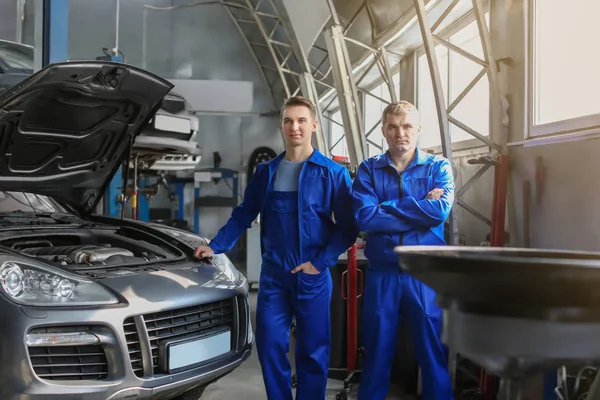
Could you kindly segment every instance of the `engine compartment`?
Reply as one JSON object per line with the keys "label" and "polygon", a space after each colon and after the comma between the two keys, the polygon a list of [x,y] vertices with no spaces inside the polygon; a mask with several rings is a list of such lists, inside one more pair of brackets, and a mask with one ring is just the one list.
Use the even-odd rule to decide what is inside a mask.
{"label": "engine compartment", "polygon": [[51,263],[72,269],[94,269],[112,266],[117,266],[154,263],[178,259],[185,256],[180,251],[157,237],[142,231],[128,227],[124,227],[116,229],[100,229],[64,230],[44,233],[30,233],[14,237],[14,231],[10,239],[2,240],[0,237],[0,245],[8,247],[25,255],[36,257]]}

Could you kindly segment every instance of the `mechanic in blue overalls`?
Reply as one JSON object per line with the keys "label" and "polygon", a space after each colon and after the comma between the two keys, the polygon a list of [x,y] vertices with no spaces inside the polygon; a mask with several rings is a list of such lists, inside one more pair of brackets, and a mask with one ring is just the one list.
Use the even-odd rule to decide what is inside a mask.
{"label": "mechanic in blue overalls", "polygon": [[353,209],[358,228],[367,234],[365,254],[369,261],[364,291],[362,329],[365,358],[358,394],[358,400],[384,400],[389,389],[391,369],[395,353],[398,328],[401,316],[408,317],[411,328],[416,358],[422,372],[423,400],[448,400],[453,398],[452,388],[444,346],[441,342],[442,312],[436,304],[434,291],[419,281],[400,271],[394,248],[399,245],[444,245],[444,223],[449,215],[454,199],[454,183],[451,163],[446,159],[428,154],[416,148],[420,127],[419,111],[405,100],[388,105],[382,114],[382,131],[388,145],[388,151],[364,161],[359,167],[353,186]]}
{"label": "mechanic in blue overalls", "polygon": [[256,314],[256,345],[268,399],[273,400],[293,399],[291,384],[291,368],[286,354],[289,350],[290,328],[294,316],[296,323],[296,347],[295,356],[297,381],[296,398],[300,400],[325,400],[330,352],[330,304],[332,293],[332,281],[329,268],[335,266],[340,255],[355,243],[358,233],[353,220],[351,190],[352,183],[347,169],[324,156],[311,145],[311,137],[317,126],[315,106],[303,97],[291,97],[282,108],[282,129],[287,149],[274,159],[259,165],[245,192],[244,201],[233,212],[231,217],[209,244],[196,249],[195,256],[201,258],[229,251],[260,212],[262,228],[261,232],[262,264]]}

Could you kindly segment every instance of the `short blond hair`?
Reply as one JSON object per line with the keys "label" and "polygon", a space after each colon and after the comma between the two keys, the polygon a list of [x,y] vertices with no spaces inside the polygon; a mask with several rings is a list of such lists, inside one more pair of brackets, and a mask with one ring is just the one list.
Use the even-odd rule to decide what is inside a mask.
{"label": "short blond hair", "polygon": [[405,115],[413,113],[417,113],[418,120],[420,119],[420,115],[418,110],[416,106],[409,102],[404,100],[399,100],[401,101],[396,101],[389,104],[383,111],[381,121],[384,125],[388,114],[397,115]]}
{"label": "short blond hair", "polygon": [[309,100],[301,96],[294,96],[287,99],[283,106],[281,110],[281,116],[282,120],[285,111],[287,107],[299,106],[303,106],[309,109],[313,119],[317,119],[317,114],[315,105]]}

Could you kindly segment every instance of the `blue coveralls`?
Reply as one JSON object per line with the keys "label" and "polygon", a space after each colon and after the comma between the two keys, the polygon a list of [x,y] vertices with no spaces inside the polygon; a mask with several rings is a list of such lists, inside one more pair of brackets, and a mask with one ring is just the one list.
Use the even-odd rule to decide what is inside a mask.
{"label": "blue coveralls", "polygon": [[[452,387],[448,369],[445,348],[441,342],[442,312],[436,304],[434,291],[419,281],[400,271],[398,255],[392,250],[399,245],[445,245],[444,234],[444,224],[454,203],[454,183],[451,165],[448,160],[428,154],[417,149],[416,154],[404,172],[399,173],[393,165],[387,152],[364,161],[360,166],[353,185],[353,208],[358,228],[367,234],[365,254],[369,261],[364,292],[362,330],[365,358],[358,396],[359,400],[384,400],[389,388],[391,368],[396,348],[397,332],[402,313],[409,317],[416,357],[422,372],[423,400],[448,400],[453,398]],[[426,196],[433,188],[442,188],[445,192],[440,200],[426,200]]]}
{"label": "blue coveralls", "polygon": [[[330,307],[332,284],[329,268],[335,266],[340,255],[356,241],[358,231],[354,223],[351,204],[351,179],[348,171],[314,149],[313,154],[304,164],[300,173],[297,192],[273,192],[274,175],[285,153],[270,161],[259,165],[246,190],[244,200],[233,212],[231,217],[209,245],[217,254],[229,251],[244,230],[250,227],[253,220],[261,213],[261,235],[262,265],[256,315],[256,344],[268,400],[292,400],[291,369],[286,354],[289,350],[290,328],[294,315],[296,322],[296,350],[295,355],[297,383],[296,398],[300,400],[324,400],[325,396],[330,354]],[[302,273],[292,274],[291,270],[309,260],[321,273],[313,275]]]}

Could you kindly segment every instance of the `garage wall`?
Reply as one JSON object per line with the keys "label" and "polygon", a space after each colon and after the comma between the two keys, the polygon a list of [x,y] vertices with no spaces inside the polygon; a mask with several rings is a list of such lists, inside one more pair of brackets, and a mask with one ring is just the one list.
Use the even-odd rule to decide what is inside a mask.
{"label": "garage wall", "polygon": [[[568,142],[557,142],[565,136],[559,133],[550,144],[533,143],[528,146],[517,145],[509,147],[510,174],[509,191],[509,210],[508,217],[513,245],[523,246],[530,242],[531,247],[553,249],[600,250],[600,210],[597,199],[600,193],[597,183],[597,172],[600,167],[600,143],[598,139],[585,140],[579,139]],[[511,122],[509,141],[519,143],[528,137],[527,116],[524,111],[529,107],[527,103],[526,56],[527,52],[524,25],[527,0],[508,2],[492,2],[491,15],[492,30],[497,58],[509,58],[508,62],[501,65],[501,79],[511,105],[509,112]],[[523,184],[526,180],[530,182],[531,207],[527,208],[524,202],[525,189]],[[493,117],[499,118],[496,112]]]}
{"label": "garage wall", "polygon": [[[265,114],[275,111],[268,90],[246,45],[224,9],[218,5],[176,9],[172,11],[173,27],[172,67],[179,78],[184,73],[191,79],[205,79],[247,81],[253,82],[254,99],[252,113]],[[249,156],[256,147],[269,146],[280,152],[282,148],[277,117],[245,116],[208,116],[200,115],[200,142],[204,153],[202,167],[213,167],[213,152],[218,151],[222,159],[222,167],[245,171]],[[201,212],[201,234],[212,238],[230,215],[232,209],[203,208]],[[201,195],[214,195],[231,196],[231,190],[224,181],[217,185],[210,183],[204,184],[200,187]],[[193,208],[191,202],[186,205],[186,214],[191,222],[193,214]],[[186,1],[173,1],[174,5],[186,4]],[[242,173],[240,181],[245,184],[246,176]],[[188,199],[192,198],[192,190],[190,186]],[[240,195],[245,188],[243,184],[240,188]]]}
{"label": "garage wall", "polygon": [[17,2],[14,0],[0,0],[0,39],[5,40],[16,41],[16,29],[17,7]]}
{"label": "garage wall", "polygon": [[[69,0],[69,42],[68,51],[70,60],[83,59],[94,59],[98,56],[103,55],[102,48],[111,48],[115,46],[116,34],[116,0],[97,1],[93,0]],[[171,6],[171,0],[120,0],[119,42],[118,47],[124,53],[127,63],[143,67],[142,59],[143,29],[143,12],[145,4],[156,7],[166,7]],[[146,68],[162,76],[172,76],[171,60],[172,34],[172,19],[170,13],[150,13],[147,21],[148,25],[146,38],[148,43],[147,59]]]}
{"label": "garage wall", "polygon": [[[257,147],[265,145],[273,147],[277,152],[282,149],[277,117],[260,115],[274,112],[274,105],[253,59],[240,35],[221,5],[179,7],[191,2],[185,1],[153,0],[121,0],[121,15],[119,47],[125,54],[128,63],[141,66],[167,78],[182,78],[208,80],[252,81],[253,85],[254,101],[251,116],[223,116],[199,115],[200,127],[199,143],[204,151],[200,168],[213,167],[213,152],[218,151],[222,159],[221,167],[245,171],[249,155]],[[102,54],[102,47],[113,47],[115,40],[115,0],[100,1],[88,0],[70,0],[69,19],[69,59],[90,59]],[[201,208],[201,234],[211,238],[226,221],[232,210],[227,208]],[[224,181],[216,185],[212,183],[201,184],[201,195],[231,195],[231,190]],[[147,12],[146,58],[144,63],[143,50],[143,4],[172,9],[162,11],[152,10]],[[193,225],[193,188],[190,184],[187,190],[185,217]],[[159,196],[151,201],[151,207],[168,207],[170,203],[165,196]],[[242,174],[239,181],[245,184],[246,178]]]}

